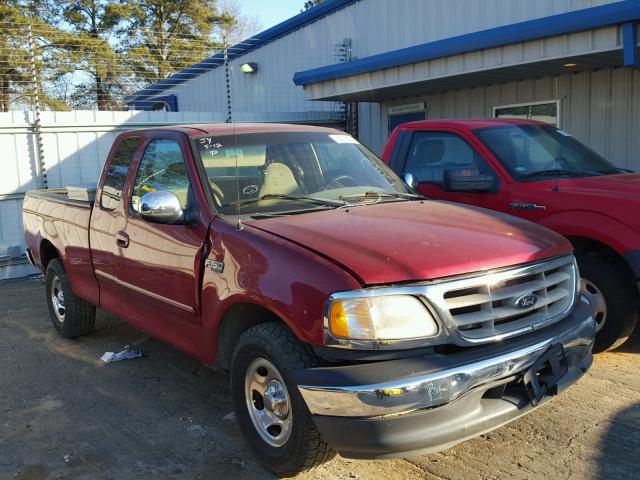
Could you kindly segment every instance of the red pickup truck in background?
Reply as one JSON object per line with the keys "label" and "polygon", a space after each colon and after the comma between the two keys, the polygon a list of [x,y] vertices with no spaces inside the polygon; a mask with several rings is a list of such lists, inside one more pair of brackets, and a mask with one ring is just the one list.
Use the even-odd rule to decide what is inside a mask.
{"label": "red pickup truck in background", "polygon": [[394,130],[383,152],[382,159],[407,181],[413,183],[418,192],[428,197],[473,205],[507,213],[536,222],[565,236],[573,243],[582,279],[582,291],[594,307],[598,331],[594,351],[598,352],[617,347],[629,337],[637,322],[639,302],[640,256],[640,175],[618,168],[578,141],[569,133],[540,122],[510,119],[470,119],[466,120],[440,120],[413,122],[401,125]]}
{"label": "red pickup truck in background", "polygon": [[248,446],[266,467],[280,475],[291,475],[324,462],[336,451],[353,458],[403,456],[442,450],[522,416],[577,381],[591,365],[595,324],[590,304],[579,294],[578,273],[570,242],[551,231],[510,216],[466,206],[427,200],[412,193],[386,165],[350,136],[332,129],[279,125],[202,125],[125,132],[115,140],[92,201],[75,200],[70,189],[28,192],[23,209],[29,260],[45,272],[46,298],[54,326],[64,338],[90,334],[98,306],[214,367],[230,372],[232,397],[239,427]]}

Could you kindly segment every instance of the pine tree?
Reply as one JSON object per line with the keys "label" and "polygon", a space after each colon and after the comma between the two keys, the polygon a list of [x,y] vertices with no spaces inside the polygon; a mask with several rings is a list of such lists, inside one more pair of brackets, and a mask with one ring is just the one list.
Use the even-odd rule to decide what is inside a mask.
{"label": "pine tree", "polygon": [[[4,111],[31,106],[34,99],[34,80],[40,89],[39,101],[44,108],[59,109],[68,109],[67,105],[50,95],[44,87],[62,71],[69,68],[69,60],[65,55],[65,44],[74,40],[72,36],[56,27],[55,17],[59,12],[58,3],[54,0],[4,0],[0,5],[0,110]],[[29,28],[33,42],[36,75],[33,79],[29,46]]]}
{"label": "pine tree", "polygon": [[[33,98],[33,88],[29,42],[28,26],[31,25],[34,39],[42,37],[42,28],[43,18],[38,14],[45,2],[32,1],[8,0],[0,4],[0,111],[6,111],[16,107],[30,104]],[[39,60],[36,69],[40,77],[44,69]],[[49,41],[48,29],[44,29],[45,37]],[[40,101],[45,103],[45,99],[41,96]],[[42,78],[37,78],[38,82],[42,82]]]}
{"label": "pine tree", "polygon": [[70,96],[73,103],[81,102],[81,107],[86,108],[94,104],[98,110],[107,110],[120,108],[126,80],[122,69],[123,57],[116,52],[116,44],[115,40],[120,32],[118,28],[122,21],[121,10],[113,1],[103,0],[68,0],[63,3],[62,16],[72,31],[77,34],[74,42],[68,46],[68,50],[72,53],[76,70],[80,70],[90,77],[88,81],[75,85],[74,91]]}
{"label": "pine tree", "polygon": [[230,15],[221,13],[216,9],[216,0],[140,0],[134,3],[124,0],[120,0],[120,14],[130,19],[128,29],[129,34],[125,41],[128,63],[138,79],[151,83],[164,79],[175,73],[208,57],[216,50],[223,47],[222,43],[211,38],[214,28],[231,24],[235,21]]}
{"label": "pine tree", "polygon": [[304,4],[303,11],[308,10],[313,7],[322,3],[324,3],[324,0],[306,0]]}

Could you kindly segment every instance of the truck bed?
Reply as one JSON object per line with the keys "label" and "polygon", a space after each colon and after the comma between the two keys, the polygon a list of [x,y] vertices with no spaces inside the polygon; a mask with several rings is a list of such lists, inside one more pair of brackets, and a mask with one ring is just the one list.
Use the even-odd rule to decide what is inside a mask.
{"label": "truck bed", "polygon": [[32,190],[26,193],[27,198],[31,197],[31,198],[59,203],[71,206],[90,209],[93,205],[93,200],[80,200],[76,198],[70,198],[67,188],[61,188],[59,189],[54,189]]}
{"label": "truck bed", "polygon": [[91,217],[93,202],[73,199],[69,198],[67,188],[62,189],[34,190],[26,193],[23,205],[23,224],[27,246],[34,264],[45,272],[48,261],[56,255],[62,260],[76,295],[95,304],[98,300],[98,289],[92,264],[89,235]]}

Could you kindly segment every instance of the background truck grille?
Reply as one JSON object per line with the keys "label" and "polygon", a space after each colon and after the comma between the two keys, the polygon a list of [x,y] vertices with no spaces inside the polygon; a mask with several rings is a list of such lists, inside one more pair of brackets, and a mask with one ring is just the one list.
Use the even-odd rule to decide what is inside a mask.
{"label": "background truck grille", "polygon": [[[551,323],[558,320],[572,308],[574,302],[577,283],[577,271],[573,257],[563,258],[526,267],[451,282],[442,293],[442,299],[440,304],[461,337],[471,341],[485,340],[505,335],[520,330]],[[517,299],[534,294],[537,300],[534,305],[522,308],[516,304]]]}

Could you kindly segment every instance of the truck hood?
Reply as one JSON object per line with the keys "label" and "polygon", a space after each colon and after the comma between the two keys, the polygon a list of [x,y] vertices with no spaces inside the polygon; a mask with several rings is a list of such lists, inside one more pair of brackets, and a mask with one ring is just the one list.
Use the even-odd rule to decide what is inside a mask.
{"label": "truck hood", "polygon": [[413,201],[409,202],[393,202],[321,211],[310,213],[250,221],[246,224],[299,244],[339,264],[354,275],[363,285],[370,285],[433,279],[531,262],[572,252],[572,247],[564,238],[542,227],[514,217],[471,206],[437,201]]}
{"label": "truck hood", "polygon": [[640,200],[640,174],[619,174],[617,175],[608,175],[568,179],[561,184],[562,191],[566,191],[615,198],[621,197],[630,200]]}

